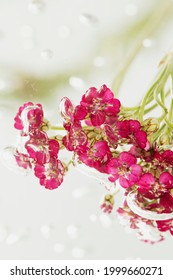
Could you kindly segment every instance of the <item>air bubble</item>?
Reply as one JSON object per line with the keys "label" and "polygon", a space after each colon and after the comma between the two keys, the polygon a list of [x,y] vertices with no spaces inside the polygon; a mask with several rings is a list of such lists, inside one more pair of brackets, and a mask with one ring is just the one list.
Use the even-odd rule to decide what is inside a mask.
{"label": "air bubble", "polygon": [[52,229],[50,225],[42,225],[40,229],[41,233],[44,238],[49,238],[51,234]]}
{"label": "air bubble", "polygon": [[67,228],[67,232],[68,236],[72,239],[74,239],[78,237],[78,229],[75,225],[71,224],[72,225],[68,225]]}
{"label": "air bubble", "polygon": [[69,82],[70,86],[76,89],[83,89],[85,85],[84,81],[79,77],[72,76],[69,78]]}
{"label": "air bubble", "polygon": [[32,14],[37,14],[44,11],[45,7],[45,2],[41,0],[33,0],[28,4],[28,8],[29,12],[34,13]]}
{"label": "air bubble", "polygon": [[144,39],[142,43],[145,48],[148,48],[152,46],[152,40],[148,38]]}
{"label": "air bubble", "polygon": [[93,15],[85,13],[84,13],[80,15],[79,18],[80,22],[83,23],[83,24],[88,26],[89,25],[94,25],[98,23],[98,18]]}
{"label": "air bubble", "polygon": [[47,60],[52,59],[53,55],[53,51],[49,49],[46,49],[41,52],[41,57],[45,60]]}
{"label": "air bubble", "polygon": [[94,66],[99,67],[103,67],[105,64],[105,58],[101,56],[98,56],[94,58],[93,62]]}

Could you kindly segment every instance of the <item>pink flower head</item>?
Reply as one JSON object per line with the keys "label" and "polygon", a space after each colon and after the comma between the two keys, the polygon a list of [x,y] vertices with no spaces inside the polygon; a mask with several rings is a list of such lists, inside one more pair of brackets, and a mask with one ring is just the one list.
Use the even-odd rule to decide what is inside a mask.
{"label": "pink flower head", "polygon": [[108,142],[110,146],[114,148],[115,149],[117,148],[118,144],[118,137],[116,133],[112,127],[110,125],[106,124],[104,125],[103,126],[103,130],[107,139]]}
{"label": "pink flower head", "polygon": [[128,141],[130,144],[134,144],[139,147],[143,149],[146,147],[147,143],[147,136],[146,132],[142,131],[141,128],[140,122],[136,120],[125,120],[123,121],[118,121],[116,122],[116,126],[118,130],[118,133],[120,137],[128,139]]}
{"label": "pink flower head", "polygon": [[28,128],[26,129],[25,129],[24,133],[28,133],[34,129],[38,129],[41,125],[43,120],[43,113],[42,106],[43,105],[39,104],[34,105],[32,102],[28,102],[19,107],[19,110],[17,114],[14,119],[15,120],[14,127],[19,130],[23,130],[24,128]]}
{"label": "pink flower head", "polygon": [[173,176],[168,172],[164,172],[160,175],[159,179],[159,183],[163,186],[166,188],[164,189],[173,189]]}
{"label": "pink flower head", "polygon": [[74,123],[70,125],[67,127],[68,131],[68,133],[67,135],[63,137],[63,143],[67,150],[71,151],[75,151],[76,149],[79,145],[83,145],[85,146],[87,145],[88,139],[86,134],[82,129],[82,127],[80,123],[78,122],[74,122]]}
{"label": "pink flower head", "polygon": [[16,150],[15,156],[14,154],[17,163],[19,167],[21,167],[25,169],[31,169],[32,167],[29,156],[26,154],[24,154],[17,151],[19,150]]}
{"label": "pink flower head", "polygon": [[104,85],[100,88],[99,92],[95,87],[91,87],[82,97],[82,101],[81,99],[80,105],[84,106],[86,109],[90,118],[91,122],[93,126],[99,126],[106,122],[106,118],[113,117],[114,117],[119,113],[120,109],[120,102],[119,100],[114,98],[114,95],[112,91],[105,85]]}
{"label": "pink flower head", "polygon": [[169,220],[160,221],[156,221],[158,229],[160,230],[158,231],[164,232],[168,231],[172,234],[170,235],[173,235],[173,219],[169,219]]}
{"label": "pink flower head", "polygon": [[172,166],[173,166],[173,151],[169,150],[165,150],[162,154],[162,158],[164,162]]}
{"label": "pink flower head", "polygon": [[104,201],[101,205],[100,207],[104,213],[106,213],[110,214],[112,212],[114,204],[114,196],[110,194],[111,195],[107,194],[109,195],[105,195],[104,200]]}
{"label": "pink flower head", "polygon": [[156,198],[163,194],[164,193],[168,191],[166,190],[173,188],[173,176],[168,172],[163,172],[160,176],[158,182],[155,178],[151,173],[146,173],[142,175],[138,183],[138,190],[141,194],[142,193],[146,195],[146,197],[153,199],[151,198]]}
{"label": "pink flower head", "polygon": [[101,172],[105,172],[105,166],[112,156],[110,149],[106,141],[99,141],[95,143],[92,148],[90,148],[87,146],[79,146],[77,150],[77,153],[79,160],[86,164],[86,165],[94,168]]}
{"label": "pink flower head", "polygon": [[113,158],[108,162],[107,167],[107,172],[112,175],[110,178],[111,181],[115,181],[118,179],[119,179],[120,185],[125,188],[131,187],[132,186],[138,182],[142,172],[142,168],[140,165],[136,164],[137,161],[135,157],[129,153],[127,152],[122,152],[117,158]]}
{"label": "pink flower head", "polygon": [[86,115],[87,115],[87,111],[84,105],[79,105],[75,107],[74,106],[70,100],[66,97],[65,97],[61,100],[60,107],[61,115],[65,122],[65,123],[70,122],[74,123],[73,122],[85,119]]}
{"label": "pink flower head", "polygon": [[25,147],[30,157],[31,158],[37,163],[42,164],[48,162],[50,157],[51,156],[56,154],[56,156],[57,156],[59,149],[59,145],[57,141],[55,140],[49,140],[46,133],[43,132],[38,130],[38,131],[35,130],[34,134],[30,134],[29,139],[25,144]]}
{"label": "pink flower head", "polygon": [[146,193],[151,190],[152,190],[153,186],[156,184],[154,176],[150,173],[147,173],[143,174],[138,182],[138,191],[141,193]]}
{"label": "pink flower head", "polygon": [[65,172],[65,169],[63,165],[60,160],[57,159],[53,157],[51,158],[50,158],[49,162],[44,164],[45,165],[37,164],[36,163],[34,170],[36,178],[37,176],[40,180],[40,184],[44,186],[45,186],[46,189],[50,189],[51,190],[55,189],[59,187],[63,181],[63,177]]}

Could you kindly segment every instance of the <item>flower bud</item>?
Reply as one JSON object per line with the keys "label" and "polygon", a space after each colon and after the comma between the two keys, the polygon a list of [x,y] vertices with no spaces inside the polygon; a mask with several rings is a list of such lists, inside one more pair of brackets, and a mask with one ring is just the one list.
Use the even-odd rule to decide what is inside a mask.
{"label": "flower bud", "polygon": [[146,119],[145,121],[143,121],[142,125],[143,129],[147,132],[147,134],[155,133],[159,128],[159,124],[160,126],[158,119],[156,118],[150,118]]}
{"label": "flower bud", "polygon": [[170,143],[170,136],[166,134],[162,134],[159,138],[159,142],[158,140],[159,144],[160,145],[162,146],[163,145],[169,145]]}

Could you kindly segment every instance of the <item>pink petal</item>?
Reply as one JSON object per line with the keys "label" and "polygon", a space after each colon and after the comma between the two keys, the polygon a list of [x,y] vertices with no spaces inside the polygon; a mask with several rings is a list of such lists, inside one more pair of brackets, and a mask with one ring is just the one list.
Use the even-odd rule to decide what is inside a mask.
{"label": "pink petal", "polygon": [[99,111],[95,114],[91,114],[90,119],[91,117],[91,122],[93,126],[98,126],[102,125],[105,121],[105,114],[101,111]]}

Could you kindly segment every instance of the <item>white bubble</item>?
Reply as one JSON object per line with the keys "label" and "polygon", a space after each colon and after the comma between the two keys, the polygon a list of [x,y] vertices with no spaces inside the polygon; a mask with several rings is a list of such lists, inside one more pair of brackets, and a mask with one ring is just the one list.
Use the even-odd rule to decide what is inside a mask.
{"label": "white bubble", "polygon": [[88,192],[88,190],[89,189],[85,188],[79,187],[81,188],[78,188],[74,190],[73,190],[72,194],[75,199],[80,199],[86,196]]}
{"label": "white bubble", "polygon": [[8,235],[6,239],[6,244],[8,245],[12,245],[17,243],[22,239],[28,236],[28,230],[26,229],[24,230],[20,230],[17,232],[13,232]]}
{"label": "white bubble", "polygon": [[72,239],[74,239],[78,237],[78,229],[75,225],[71,224],[72,225],[68,225],[67,228],[67,232],[68,236]]}
{"label": "white bubble", "polygon": [[98,56],[94,58],[93,63],[96,67],[103,67],[105,64],[105,58],[101,56]]}
{"label": "white bubble", "polygon": [[49,238],[51,234],[51,229],[52,231],[51,226],[47,225],[42,225],[40,229],[42,236],[46,238]]}
{"label": "white bubble", "polygon": [[66,26],[60,26],[57,31],[59,37],[63,38],[67,38],[70,34],[70,28]]}
{"label": "white bubble", "polygon": [[49,49],[46,49],[41,52],[41,56],[44,60],[48,60],[52,58],[53,56],[53,51]]}
{"label": "white bubble", "polygon": [[32,0],[28,5],[28,9],[31,13],[36,14],[40,13],[41,12],[45,9],[45,2],[42,0]]}
{"label": "white bubble", "polygon": [[90,217],[89,217],[92,222],[95,222],[97,219],[97,215],[93,214],[91,214]]}
{"label": "white bubble", "polygon": [[109,215],[102,213],[104,214],[101,214],[99,218],[101,223],[103,227],[107,228],[111,227],[112,223],[112,220],[111,220]]}
{"label": "white bubble", "polygon": [[142,43],[145,48],[148,48],[152,46],[152,40],[148,38],[144,39]]}
{"label": "white bubble", "polygon": [[85,85],[84,81],[79,77],[71,76],[69,79],[69,84],[74,88],[79,89],[83,89]]}
{"label": "white bubble", "polygon": [[72,256],[75,258],[79,259],[84,257],[85,253],[84,249],[77,247],[76,247],[72,249]]}
{"label": "white bubble", "polygon": [[135,16],[136,15],[138,11],[138,7],[133,3],[130,3],[126,6],[125,11],[128,16]]}
{"label": "white bubble", "polygon": [[65,247],[64,246],[64,245],[60,243],[56,243],[55,245],[54,243],[54,251],[59,254],[64,252]]}
{"label": "white bubble", "polygon": [[79,18],[80,22],[85,25],[94,25],[98,23],[98,18],[93,15],[85,13],[84,13],[80,15]]}

